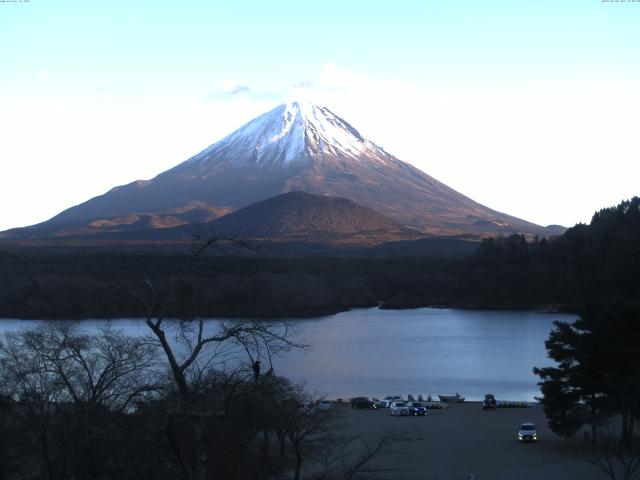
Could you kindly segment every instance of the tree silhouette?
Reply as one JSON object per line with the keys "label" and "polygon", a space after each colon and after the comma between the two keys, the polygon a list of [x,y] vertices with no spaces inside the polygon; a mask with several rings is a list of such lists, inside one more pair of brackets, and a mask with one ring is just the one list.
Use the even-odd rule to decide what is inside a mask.
{"label": "tree silhouette", "polygon": [[618,415],[622,418],[622,441],[629,445],[633,436],[633,427],[640,411],[640,310],[634,304],[595,306],[587,307],[580,318],[573,323],[557,322],[546,343],[549,357],[557,362],[556,366],[533,369],[541,379],[540,385],[543,396],[540,400],[548,418],[550,428],[558,434],[567,436],[573,434],[586,423],[591,424],[592,442],[597,444],[597,426],[607,418]]}

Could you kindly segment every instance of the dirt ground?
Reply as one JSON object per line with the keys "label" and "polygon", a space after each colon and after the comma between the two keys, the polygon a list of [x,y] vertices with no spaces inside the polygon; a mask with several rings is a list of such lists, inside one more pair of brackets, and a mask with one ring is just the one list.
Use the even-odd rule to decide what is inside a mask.
{"label": "dirt ground", "polygon": [[[378,459],[376,465],[391,468],[394,472],[371,474],[371,479],[416,480],[466,480],[471,473],[476,480],[598,480],[607,478],[587,461],[590,443],[581,437],[574,439],[565,439],[557,436],[548,429],[543,410],[538,406],[531,408],[500,409],[493,411],[482,411],[481,403],[470,403],[451,405],[444,410],[431,410],[426,417],[391,417],[388,409],[368,411],[352,409],[346,406],[335,407],[340,427],[346,435],[356,435],[372,442],[389,432],[404,432],[403,438],[393,446],[390,454]],[[517,441],[517,433],[520,423],[533,422],[538,427],[539,442],[522,444]]]}

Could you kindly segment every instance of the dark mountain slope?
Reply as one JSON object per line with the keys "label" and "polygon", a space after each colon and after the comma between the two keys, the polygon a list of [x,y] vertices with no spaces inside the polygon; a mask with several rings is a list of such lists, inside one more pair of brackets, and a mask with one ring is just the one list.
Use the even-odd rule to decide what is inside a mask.
{"label": "dark mountain slope", "polygon": [[385,236],[390,239],[417,238],[422,236],[417,232],[402,226],[396,222],[370,209],[345,198],[340,198],[314,195],[302,192],[291,192],[259,202],[218,219],[209,224],[210,228],[216,232],[244,237],[305,237],[314,238],[319,237],[336,238],[360,234],[374,234],[378,236]]}

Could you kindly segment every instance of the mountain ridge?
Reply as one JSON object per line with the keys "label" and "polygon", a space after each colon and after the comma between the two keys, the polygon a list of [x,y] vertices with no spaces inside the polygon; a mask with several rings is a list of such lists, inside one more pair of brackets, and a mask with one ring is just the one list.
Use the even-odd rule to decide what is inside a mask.
{"label": "mountain ridge", "polygon": [[463,195],[409,164],[398,159],[362,136],[354,127],[327,108],[311,104],[292,102],[277,107],[256,118],[194,156],[149,180],[140,180],[116,187],[105,193],[64,211],[43,223],[21,230],[36,235],[41,231],[84,229],[87,225],[97,221],[109,223],[112,219],[132,215],[166,216],[170,212],[195,202],[228,212],[283,193],[299,190],[313,194],[346,198],[372,209],[411,229],[418,230],[427,236],[449,236],[468,235],[481,237],[519,233],[543,236],[550,234],[545,228],[486,207]]}

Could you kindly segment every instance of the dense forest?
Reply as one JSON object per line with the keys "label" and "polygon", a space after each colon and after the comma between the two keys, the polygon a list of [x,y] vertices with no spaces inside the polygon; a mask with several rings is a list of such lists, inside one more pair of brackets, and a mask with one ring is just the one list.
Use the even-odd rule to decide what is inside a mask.
{"label": "dense forest", "polygon": [[[444,306],[473,308],[550,309],[574,311],[587,302],[636,301],[640,296],[640,198],[636,198],[597,212],[588,226],[580,223],[556,238],[531,240],[518,235],[482,241],[472,254],[464,256],[365,256],[321,257],[317,256],[281,257],[235,248],[232,253],[217,250],[194,259],[188,255],[108,252],[92,253],[39,253],[0,251],[0,316],[14,318],[109,318],[143,315],[130,293],[152,286],[161,294],[175,286],[175,301],[168,314],[178,317],[222,315],[236,317],[279,317],[327,314],[354,307],[381,305],[385,308],[407,308],[423,306]],[[189,268],[178,280],[178,273],[190,262]]]}

